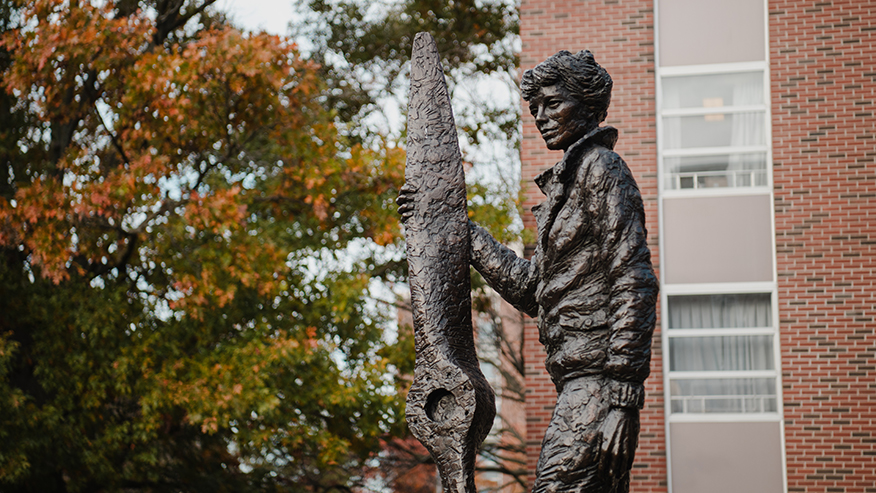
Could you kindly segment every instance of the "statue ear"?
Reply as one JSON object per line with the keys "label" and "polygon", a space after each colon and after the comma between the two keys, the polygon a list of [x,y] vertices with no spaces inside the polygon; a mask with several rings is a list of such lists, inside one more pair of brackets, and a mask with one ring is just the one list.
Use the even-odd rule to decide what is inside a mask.
{"label": "statue ear", "polygon": [[603,110],[600,108],[595,108],[591,106],[585,106],[582,112],[586,114],[587,119],[593,127],[597,126],[604,121],[607,115],[607,110]]}
{"label": "statue ear", "polygon": [[593,108],[586,105],[581,104],[579,108],[580,108],[576,115],[577,122],[579,127],[585,128],[588,130],[599,125],[600,121],[597,114],[594,112]]}

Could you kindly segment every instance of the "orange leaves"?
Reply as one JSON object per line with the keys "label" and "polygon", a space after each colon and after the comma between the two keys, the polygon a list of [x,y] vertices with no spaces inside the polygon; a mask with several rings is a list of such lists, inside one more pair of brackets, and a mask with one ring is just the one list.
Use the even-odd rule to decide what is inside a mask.
{"label": "orange leaves", "polygon": [[[57,0],[35,0],[26,8],[23,17],[37,23],[25,23],[23,30],[7,32],[0,43],[14,53],[14,62],[4,80],[7,90],[33,96],[34,102],[40,107],[45,118],[69,118],[84,109],[84,95],[96,85],[112,83],[122,77],[131,60],[131,54],[141,50],[148,42],[151,28],[147,18],[140,14],[125,17],[113,18],[112,3],[108,1],[99,7],[85,1],[71,7],[68,2]],[[78,111],[71,112],[71,106],[79,106]]]}
{"label": "orange leaves", "polygon": [[317,348],[318,344],[317,332],[316,327],[310,326],[305,329],[306,337],[306,347],[312,350]]}
{"label": "orange leaves", "polygon": [[246,213],[247,205],[240,202],[239,197],[241,188],[235,185],[227,189],[217,190],[208,195],[202,195],[197,192],[191,192],[185,208],[184,216],[187,223],[197,231],[208,231],[223,237],[240,228]]}
{"label": "orange leaves", "polygon": [[[140,132],[165,135],[171,147],[208,147],[218,143],[228,152],[232,151],[229,141],[250,138],[257,132],[268,131],[273,128],[282,128],[286,131],[300,129],[304,123],[298,110],[309,102],[301,100],[310,98],[316,90],[307,64],[298,58],[293,45],[277,37],[264,34],[244,35],[232,28],[203,32],[198,39],[178,51],[157,51],[144,55],[136,64],[133,75],[137,81],[123,99],[123,111],[128,118],[135,119],[141,124],[139,132],[132,132],[132,138]],[[178,129],[173,133],[167,132],[167,125]]]}
{"label": "orange leaves", "polygon": [[[377,350],[382,344],[383,314],[369,302],[370,272],[381,271],[379,249],[367,241],[391,244],[399,232],[392,202],[401,178],[402,151],[394,148],[370,149],[351,145],[335,128],[313,65],[300,59],[289,41],[268,35],[247,35],[230,28],[197,30],[222,21],[205,15],[152,46],[159,9],[185,13],[204,0],[188,0],[176,11],[178,2],[153,2],[150,12],[115,16],[113,2],[30,0],[21,31],[3,37],[13,56],[0,84],[15,93],[24,117],[19,148],[28,147],[13,165],[15,194],[0,198],[0,245],[26,259],[10,258],[2,274],[24,288],[18,300],[39,299],[11,324],[31,331],[56,349],[28,353],[61,390],[70,381],[70,396],[48,397],[50,407],[60,403],[58,416],[86,415],[85,425],[71,420],[65,443],[82,445],[70,454],[76,465],[58,465],[74,472],[96,447],[95,437],[79,440],[81,430],[99,429],[116,416],[125,421],[106,434],[154,468],[154,452],[171,440],[181,440],[175,451],[199,450],[222,457],[233,455],[225,439],[249,448],[228,459],[229,469],[271,447],[315,450],[324,462],[343,464],[352,444],[386,432],[397,410],[387,394],[387,368]],[[365,242],[366,260],[348,262],[342,257]],[[79,370],[73,375],[57,362],[70,360]],[[28,277],[31,273],[53,280],[58,287]],[[35,431],[47,424],[27,415]],[[108,390],[102,394],[88,389],[97,382]],[[0,366],[8,349],[0,340]]]}
{"label": "orange leaves", "polygon": [[207,417],[201,421],[201,433],[216,433],[218,430],[218,419],[215,417]]}
{"label": "orange leaves", "polygon": [[404,151],[396,147],[385,146],[380,150],[368,150],[360,147],[354,148],[345,173],[345,181],[359,184],[364,195],[370,198],[371,202],[361,209],[360,215],[366,228],[366,235],[379,245],[384,246],[391,244],[399,238],[400,231],[396,214],[395,198],[404,178],[404,167],[405,155]]}
{"label": "orange leaves", "polygon": [[305,203],[308,203],[312,205],[314,214],[321,222],[325,222],[328,218],[328,209],[329,203],[325,196],[320,194],[321,195],[308,195],[305,199]]}
{"label": "orange leaves", "polygon": [[[298,251],[339,248],[363,235],[380,245],[392,244],[399,236],[393,200],[403,175],[404,152],[391,146],[375,150],[348,144],[333,125],[331,112],[321,106],[316,66],[300,57],[290,40],[264,34],[245,34],[227,26],[169,39],[185,39],[185,44],[152,46],[152,12],[117,16],[112,2],[65,2],[54,0],[32,0],[24,16],[25,29],[6,35],[1,42],[15,53],[10,70],[2,76],[5,87],[21,95],[22,105],[37,108],[48,129],[71,124],[58,155],[35,164],[31,182],[21,181],[14,203],[0,204],[0,244],[25,246],[31,263],[41,266],[43,275],[60,282],[76,271],[93,277],[114,272],[159,272],[162,284],[153,291],[166,296],[171,308],[199,320],[212,309],[232,306],[244,292],[267,298],[277,297],[289,274],[288,259]],[[46,136],[46,148],[63,134]]]}
{"label": "orange leaves", "polygon": [[29,251],[33,252],[33,263],[42,267],[42,275],[58,283],[68,278],[69,262],[73,248],[71,241],[71,233],[67,222],[70,212],[69,202],[60,186],[55,180],[41,178],[34,181],[30,187],[20,189],[12,202],[3,201],[0,205],[0,219],[3,223],[4,234],[0,235],[0,244],[8,248],[22,242]]}

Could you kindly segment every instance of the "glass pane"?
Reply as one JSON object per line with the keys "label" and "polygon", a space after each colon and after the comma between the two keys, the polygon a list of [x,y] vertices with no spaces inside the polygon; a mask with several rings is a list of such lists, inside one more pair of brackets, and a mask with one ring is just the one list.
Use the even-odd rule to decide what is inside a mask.
{"label": "glass pane", "polygon": [[664,117],[663,139],[664,149],[680,149],[720,147],[760,146],[765,145],[765,113],[760,111],[728,114],[716,114],[693,116],[682,116]]}
{"label": "glass pane", "polygon": [[672,412],[681,413],[754,413],[777,412],[777,404],[775,378],[741,378],[739,379],[697,379],[685,380],[677,379],[670,382],[670,395]]}
{"label": "glass pane", "polygon": [[718,328],[771,327],[771,297],[769,293],[752,293],[747,294],[688,295],[680,296],[669,296],[668,301],[668,321],[670,329],[699,328],[707,329]]}
{"label": "glass pane", "polygon": [[671,77],[663,77],[662,82],[663,97],[662,104],[664,109],[697,108],[726,107],[764,104],[763,71],[738,73]]}
{"label": "glass pane", "polygon": [[746,153],[744,154],[727,154],[704,156],[664,157],[665,189],[692,189],[724,187],[742,187],[767,186],[766,159],[766,153]]}
{"label": "glass pane", "polygon": [[670,371],[734,371],[757,370],[771,370],[775,368],[773,354],[773,337],[768,335],[756,336],[685,337],[670,337]]}

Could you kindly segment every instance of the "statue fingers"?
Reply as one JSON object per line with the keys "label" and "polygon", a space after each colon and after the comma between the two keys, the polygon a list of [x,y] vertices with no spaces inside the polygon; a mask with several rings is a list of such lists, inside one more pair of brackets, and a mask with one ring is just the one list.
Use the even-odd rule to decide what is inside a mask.
{"label": "statue fingers", "polygon": [[627,441],[628,427],[627,421],[623,416],[623,411],[618,409],[613,409],[608,415],[603,423],[602,432],[602,438],[599,449],[598,468],[601,476],[610,478],[615,477],[622,471],[619,470],[624,460],[624,442]]}
{"label": "statue fingers", "polygon": [[399,200],[413,200],[413,195],[417,193],[417,188],[407,182],[400,187],[399,192]]}
{"label": "statue fingers", "polygon": [[401,202],[399,204],[398,211],[401,216],[406,218],[412,214],[415,208],[413,202]]}
{"label": "statue fingers", "polygon": [[416,188],[408,183],[405,183],[400,189],[396,202],[398,205],[398,212],[401,216],[403,222],[406,222],[413,214],[415,210],[415,204],[414,199],[417,192]]}

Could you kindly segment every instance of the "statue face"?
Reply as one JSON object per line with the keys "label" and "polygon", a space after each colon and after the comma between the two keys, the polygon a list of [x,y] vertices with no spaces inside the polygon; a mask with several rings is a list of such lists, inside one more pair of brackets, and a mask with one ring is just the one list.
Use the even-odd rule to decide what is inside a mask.
{"label": "statue face", "polygon": [[537,93],[529,102],[530,111],[536,120],[536,125],[546,143],[547,148],[553,150],[565,150],[582,137],[593,127],[587,112],[583,111],[579,104],[565,88],[558,84],[541,87]]}

